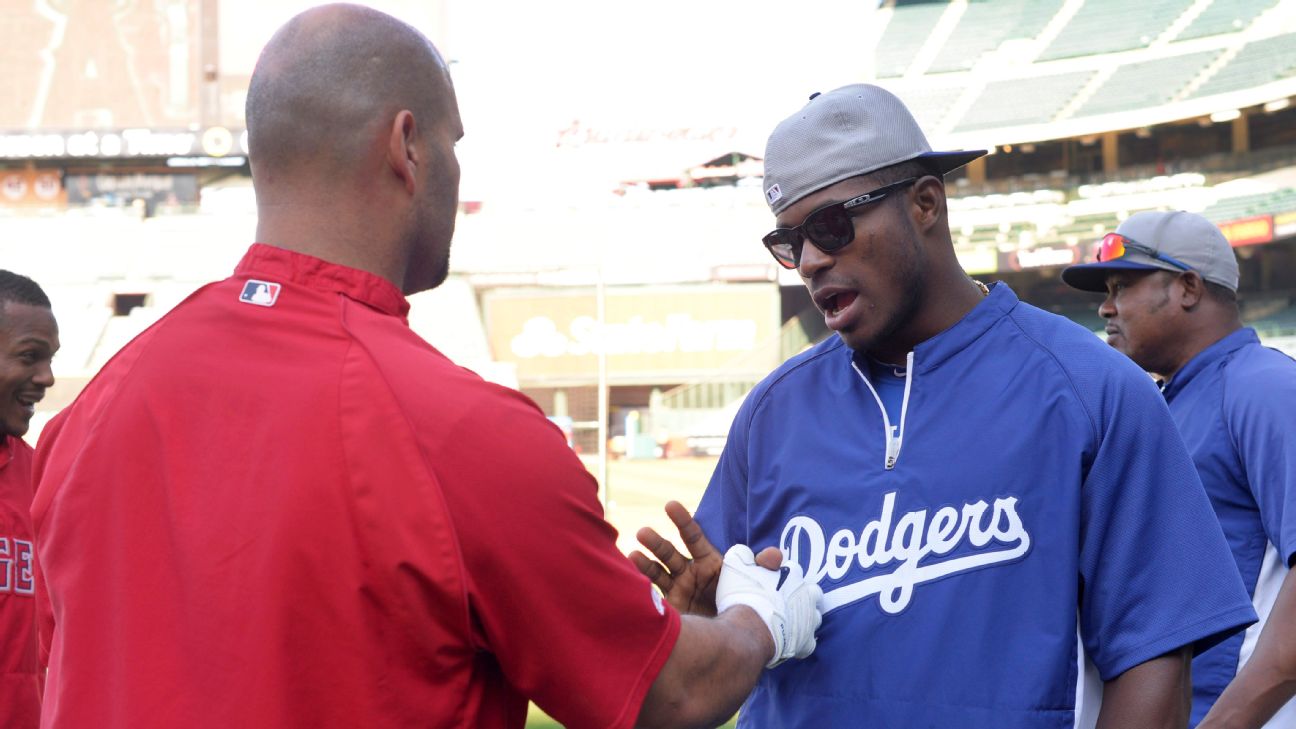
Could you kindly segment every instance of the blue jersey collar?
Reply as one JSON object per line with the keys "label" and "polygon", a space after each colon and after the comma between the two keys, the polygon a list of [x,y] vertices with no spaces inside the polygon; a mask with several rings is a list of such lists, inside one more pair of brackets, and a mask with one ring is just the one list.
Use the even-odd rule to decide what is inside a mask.
{"label": "blue jersey collar", "polygon": [[[915,373],[931,371],[948,359],[962,351],[983,335],[997,322],[1019,303],[1019,299],[1004,282],[996,282],[990,286],[990,293],[960,320],[950,327],[916,346],[913,351]],[[838,337],[834,340],[842,346],[848,368],[851,362],[857,363],[862,372],[868,372],[870,359],[866,351],[857,352],[845,346],[843,341]]]}
{"label": "blue jersey collar", "polygon": [[1246,345],[1260,343],[1258,335],[1253,328],[1244,327],[1232,332],[1198,353],[1161,387],[1167,401],[1171,400],[1196,376],[1214,363]]}
{"label": "blue jersey collar", "polygon": [[1019,300],[1013,291],[1003,282],[997,282],[991,286],[989,294],[961,319],[948,329],[917,345],[914,350],[914,366],[917,372],[930,372],[947,360],[965,349],[982,336],[1018,304]]}

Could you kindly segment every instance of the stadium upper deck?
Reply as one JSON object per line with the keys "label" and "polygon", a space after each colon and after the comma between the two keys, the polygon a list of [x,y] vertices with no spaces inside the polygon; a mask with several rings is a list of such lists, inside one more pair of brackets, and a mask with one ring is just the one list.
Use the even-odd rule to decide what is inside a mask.
{"label": "stadium upper deck", "polygon": [[1119,0],[996,0],[985,2],[950,1],[885,5],[875,67],[879,81],[906,99],[931,135],[949,145],[971,147],[1032,142],[1144,127],[1257,106],[1296,95],[1296,6],[1289,0],[1150,0],[1133,4]]}
{"label": "stadium upper deck", "polygon": [[[975,276],[1006,279],[1027,299],[1093,325],[1094,303],[1054,284],[1058,268],[1086,256],[1092,239],[1137,210],[1177,207],[1200,211],[1220,223],[1242,254],[1247,315],[1275,337],[1296,331],[1296,107],[1296,0],[1160,0],[1139,4],[1101,0],[942,1],[882,5],[867,24],[875,34],[858,48],[858,80],[874,77],[906,99],[939,147],[988,147],[995,152],[950,179],[952,229],[960,259]],[[0,100],[0,260],[49,284],[69,335],[60,363],[63,376],[90,375],[114,351],[200,284],[226,274],[253,234],[254,209],[235,110],[248,68],[207,74],[202,48],[214,1],[141,6],[114,17],[120,39],[161,38],[161,52],[132,53],[106,42],[71,44],[51,56],[54,3],[6,4],[0,11],[0,52],[4,58]],[[762,139],[788,100],[780,94],[695,117],[691,97],[636,129],[599,128],[598,115],[528,132],[543,148],[521,163],[465,148],[464,200],[448,287],[411,314],[418,330],[461,362],[509,383],[517,377],[488,322],[486,299],[519,287],[565,288],[590,294],[599,278],[611,288],[764,281],[782,283],[783,350],[819,335],[795,274],[776,268],[758,242],[771,222],[758,190]],[[806,91],[842,77],[807,55]],[[81,34],[85,19],[71,18],[64,30]],[[723,377],[727,365],[697,377]],[[80,69],[75,80],[57,67]]]}

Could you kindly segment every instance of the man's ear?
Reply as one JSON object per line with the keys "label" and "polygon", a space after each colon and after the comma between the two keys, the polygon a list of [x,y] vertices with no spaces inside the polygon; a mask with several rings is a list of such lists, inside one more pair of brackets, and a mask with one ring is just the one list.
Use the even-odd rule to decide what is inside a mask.
{"label": "man's ear", "polygon": [[913,198],[914,204],[912,211],[915,225],[919,231],[926,231],[935,225],[940,218],[945,206],[945,189],[940,177],[928,175],[921,178],[913,185]]}
{"label": "man's ear", "polygon": [[1204,281],[1196,271],[1186,271],[1178,276],[1179,304],[1185,310],[1190,310],[1196,307],[1206,294]]}
{"label": "man's ear", "polygon": [[414,194],[418,178],[417,169],[421,161],[418,150],[415,144],[418,132],[415,118],[409,110],[401,110],[394,118],[388,133],[387,146],[387,161],[390,168],[400,180],[409,194]]}

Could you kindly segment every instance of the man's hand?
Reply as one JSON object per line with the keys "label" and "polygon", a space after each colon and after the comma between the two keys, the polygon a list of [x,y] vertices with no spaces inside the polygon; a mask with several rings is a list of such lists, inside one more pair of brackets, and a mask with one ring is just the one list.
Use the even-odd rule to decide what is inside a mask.
{"label": "man's hand", "polygon": [[715,594],[723,559],[688,510],[677,501],[666,503],[665,511],[678,530],[680,536],[692,559],[688,559],[678,552],[673,544],[648,527],[641,529],[636,535],[639,542],[660,561],[655,561],[638,551],[632,552],[629,557],[639,570],[659,588],[673,607],[681,613],[708,616],[716,615]]}
{"label": "man's hand", "polygon": [[[642,528],[636,535],[639,542],[660,561],[655,561],[637,550],[628,555],[635,566],[659,588],[672,606],[681,613],[708,616],[716,616],[715,594],[723,560],[721,555],[686,508],[677,501],[669,501],[665,507],[665,511],[678,530],[681,539],[692,558],[687,558],[680,554],[673,544],[649,527]],[[778,569],[783,556],[776,547],[768,547],[756,555],[756,563],[770,569]]]}
{"label": "man's hand", "polygon": [[1288,572],[1251,656],[1199,724],[1199,729],[1225,729],[1262,727],[1296,695],[1296,568]]}
{"label": "man's hand", "polygon": [[771,569],[759,565],[749,546],[739,544],[731,547],[725,555],[716,593],[716,606],[720,613],[736,605],[747,605],[763,620],[770,631],[774,646],[773,655],[766,667],[773,668],[789,658],[805,658],[812,653],[816,645],[815,632],[822,622],[823,594],[818,585],[805,580],[800,566],[794,563]]}

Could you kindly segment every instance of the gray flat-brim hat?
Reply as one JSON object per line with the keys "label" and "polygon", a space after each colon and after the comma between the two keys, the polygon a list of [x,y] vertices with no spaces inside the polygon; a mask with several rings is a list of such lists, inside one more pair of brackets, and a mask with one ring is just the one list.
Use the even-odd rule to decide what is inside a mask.
{"label": "gray flat-brim hat", "polygon": [[775,215],[806,196],[843,180],[911,160],[922,160],[935,172],[944,174],[986,154],[985,150],[933,152],[919,125],[900,99],[883,88],[868,84],[855,84],[812,96],[802,109],[779,124],[767,140],[764,164],[764,184],[766,200]]}
{"label": "gray flat-brim hat", "polygon": [[[1217,226],[1202,216],[1184,211],[1146,211],[1133,214],[1118,226],[1115,232],[1132,242],[1174,259],[1188,266],[1204,279],[1236,292],[1239,279],[1238,263],[1231,245]],[[1166,270],[1181,273],[1183,269],[1170,262],[1128,249],[1125,255],[1117,259],[1070,266],[1062,271],[1062,281],[1075,288],[1093,292],[1106,292],[1106,276],[1117,270]]]}

